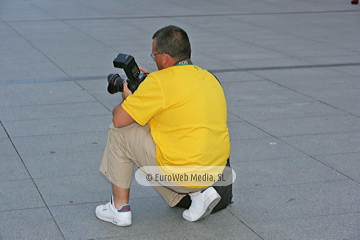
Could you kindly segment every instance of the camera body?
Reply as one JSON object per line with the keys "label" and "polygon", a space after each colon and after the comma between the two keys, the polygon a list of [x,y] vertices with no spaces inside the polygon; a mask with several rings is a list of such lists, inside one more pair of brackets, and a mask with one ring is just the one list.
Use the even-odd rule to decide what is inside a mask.
{"label": "camera body", "polygon": [[125,79],[121,78],[119,74],[109,74],[107,78],[108,82],[108,87],[107,89],[110,94],[113,94],[119,92],[123,92],[123,86],[124,82],[128,82],[128,88],[133,92],[137,89],[141,82],[146,78],[146,74],[142,73],[139,69],[134,57],[130,55],[126,54],[119,53],[117,57],[114,59],[113,63],[114,67],[123,69],[128,79]]}

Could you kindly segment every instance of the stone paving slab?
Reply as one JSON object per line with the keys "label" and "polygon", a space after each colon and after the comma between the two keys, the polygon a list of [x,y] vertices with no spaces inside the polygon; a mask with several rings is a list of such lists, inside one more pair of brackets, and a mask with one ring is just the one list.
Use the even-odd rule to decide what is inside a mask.
{"label": "stone paving slab", "polygon": [[[358,67],[354,66],[346,66],[342,67],[336,67],[332,69],[337,70],[352,76],[357,77],[360,75],[360,71]],[[359,52],[360,52],[360,49],[356,50]]]}
{"label": "stone paving slab", "polygon": [[[300,184],[320,182],[323,181],[335,181],[348,179],[348,171],[344,170],[339,172],[334,170],[331,165],[324,161],[320,162],[310,157],[300,157],[298,158],[287,158],[266,160],[232,162],[231,167],[235,170],[237,181],[236,188],[241,188],[248,189],[256,187],[265,187]],[[352,176],[356,176],[355,171]],[[330,167],[324,166],[324,163]]]}
{"label": "stone paving slab", "polygon": [[0,235],[2,239],[27,239],[31,240],[46,239],[50,239],[59,240],[64,239],[62,234],[50,213],[47,208],[28,208],[30,209],[25,209],[1,212],[0,219],[1,223],[0,228],[1,235]]}
{"label": "stone paving slab", "polygon": [[0,211],[7,211],[21,209],[27,209],[45,207],[45,205],[34,183],[31,179],[24,180],[8,181],[0,182],[0,191],[2,196],[0,202]]}
{"label": "stone paving slab", "polygon": [[341,153],[348,153],[359,152],[360,148],[360,131],[348,131],[350,132],[332,133],[328,133],[311,135],[295,136],[283,137],[279,139],[287,143],[292,146],[296,146],[296,148],[312,156],[317,155],[323,155]]}
{"label": "stone paving slab", "polygon": [[[253,223],[268,222],[280,220],[293,219],[320,216],[340,214],[355,213],[359,212],[359,207],[360,189],[359,185],[350,179],[346,180],[328,181],[304,184],[283,185],[270,187],[258,187],[250,189],[241,189],[236,187],[234,196],[237,202],[229,207],[230,211],[242,219],[249,224]],[[341,205],[337,204],[341,200]]]}
{"label": "stone paving slab", "polygon": [[318,134],[331,133],[360,131],[360,120],[358,117],[350,115],[337,115],[333,116],[329,115],[330,116],[312,117],[292,118],[269,120],[254,120],[253,123],[256,127],[265,131],[274,136],[280,137],[289,136],[301,136],[313,134]]}
{"label": "stone paving slab", "polygon": [[[256,106],[254,105],[261,105],[286,104],[292,104],[296,106],[296,103],[300,103],[316,101],[312,98],[291,90],[273,90],[271,91],[264,91],[246,92],[236,95],[231,95],[226,97],[234,103],[228,107],[238,108],[242,109],[243,107],[245,110],[247,105],[249,109],[255,108],[253,111],[256,111]],[[233,112],[232,109],[230,109],[230,112]],[[235,108],[236,112],[239,110]]]}
{"label": "stone paving slab", "polygon": [[281,239],[322,239],[333,240],[344,239],[344,235],[348,239],[359,239],[360,235],[357,229],[360,222],[360,213],[350,213],[348,214],[333,215],[325,216],[311,217],[296,219],[288,219],[263,223],[259,223],[251,224],[251,227],[258,229],[260,235],[264,236],[264,239],[274,240]]}
{"label": "stone paving slab", "polygon": [[[99,174],[98,167],[99,169],[99,164],[103,155],[103,149],[99,150],[77,151],[76,152],[60,153],[59,152],[51,153],[39,154],[31,156],[29,155],[22,156],[21,158],[28,171],[31,175],[33,179],[42,178],[66,177],[73,176],[91,175],[95,175]],[[83,167],[88,166],[90,167]]]}
{"label": "stone paving slab", "polygon": [[18,121],[46,119],[69,118],[87,116],[106,116],[107,114],[110,119],[111,113],[106,109],[104,109],[104,106],[98,102],[81,102],[79,103],[51,104],[37,105],[28,106],[8,107],[0,107],[0,114],[3,122],[8,122],[9,125],[13,121]]}
{"label": "stone paving slab", "polygon": [[238,82],[224,83],[222,84],[225,94],[230,96],[231,98],[231,95],[242,95],[239,93],[246,92],[269,91],[271,91],[286,90],[287,89],[279,85],[278,84],[263,80],[258,80],[260,81],[254,81]]}
{"label": "stone paving slab", "polygon": [[337,170],[338,171],[352,179],[359,181],[360,177],[359,166],[360,162],[359,160],[360,158],[359,153],[345,153],[341,154],[325,155],[319,156],[315,156],[316,159],[330,167]]}
{"label": "stone paving slab", "polygon": [[64,81],[66,82],[57,82],[45,83],[29,84],[5,85],[1,85],[0,92],[0,107],[27,106],[33,105],[52,104],[69,103],[90,102],[97,101],[90,94],[85,91],[78,85],[74,82],[70,81],[70,82]]}
{"label": "stone paving slab", "polygon": [[109,126],[109,120],[111,120],[110,113],[102,116],[86,116],[66,118],[46,119],[27,120],[23,120],[8,122],[3,122],[3,123],[7,130],[10,137],[24,137],[28,136],[51,135],[71,133],[81,133],[99,131],[106,130]]}
{"label": "stone paving slab", "polygon": [[30,179],[30,176],[25,167],[23,163],[18,155],[14,155],[12,156],[5,156],[7,157],[1,156],[0,159],[0,182],[5,181],[3,182],[10,181],[19,180]]}
{"label": "stone paving slab", "polygon": [[232,141],[246,139],[250,139],[267,138],[271,138],[271,136],[265,132],[245,122],[229,122],[228,124],[230,136],[230,140]]}
{"label": "stone paving slab", "polygon": [[[189,230],[194,231],[200,227],[205,227],[206,231],[217,232],[219,227],[230,225],[236,228],[239,226],[244,230],[241,234],[252,236],[254,234],[248,229],[234,216],[227,210],[219,212],[212,218],[204,219],[203,223],[197,223],[193,224],[183,221],[181,215],[183,209],[164,207],[164,201],[159,197],[155,198],[150,198],[152,201],[146,201],[146,199],[133,199],[132,204],[133,219],[137,224],[120,230],[117,226],[104,222],[100,222],[94,216],[94,209],[97,204],[89,204],[51,207],[51,210],[57,220],[58,224],[66,239],[82,239],[99,238],[122,237],[132,238],[132,236],[150,234],[154,234],[154,236],[160,236],[172,229],[183,230],[182,235],[175,237],[180,238],[184,237],[183,233]],[[67,218],[70,213],[75,211],[78,213],[71,219]],[[144,209],[152,209],[152,211],[144,211]]]}
{"label": "stone paving slab", "polygon": [[4,126],[0,126],[0,139],[4,138],[8,138],[7,134],[6,133],[4,128],[2,127]]}
{"label": "stone paving slab", "polygon": [[17,147],[17,151],[19,152],[20,156],[33,156],[52,153],[59,153],[82,152],[98,150],[104,150],[106,142],[107,136],[107,129],[106,131],[102,131],[82,133],[74,133],[55,135],[49,135],[31,136],[14,138],[12,139],[14,143]]}
{"label": "stone paving slab", "polygon": [[232,141],[231,156],[231,162],[246,161],[244,162],[270,159],[293,158],[296,157],[304,157],[306,156],[303,152],[298,150],[282,141],[277,138],[271,138],[249,139],[236,141]]}
{"label": "stone paving slab", "polygon": [[5,159],[4,160],[9,157],[18,156],[17,151],[11,141],[8,137],[4,138],[0,138],[0,143],[1,155],[1,159]]}
{"label": "stone paving slab", "polygon": [[300,69],[286,69],[266,71],[256,71],[256,75],[261,76],[283,86],[291,89],[295,89],[301,92],[305,92],[309,89],[315,88],[322,89],[326,90],[327,87],[341,87],[342,85],[347,86],[351,84],[358,85],[359,83],[357,78],[347,75],[331,69],[316,68],[312,68],[306,69],[298,68]]}
{"label": "stone paving slab", "polygon": [[[232,61],[231,64],[232,65],[240,69],[248,70],[257,69],[276,68],[280,66],[290,68],[292,67],[297,68],[300,66],[308,66],[312,64],[314,64],[304,58],[297,58],[281,57],[283,58],[255,59],[247,59]],[[251,72],[254,73],[256,72]]]}
{"label": "stone paving slab", "polygon": [[[34,180],[47,205],[50,206],[76,205],[80,204],[97,202],[99,203],[109,201],[111,196],[111,186],[108,180],[99,173],[94,174],[58,177],[44,178],[40,178]],[[134,192],[131,196],[131,202],[135,199],[143,199],[160,197],[152,187],[145,187],[140,185],[134,181],[130,189]],[[93,187],[88,188],[89,185]]]}
{"label": "stone paving slab", "polygon": [[[186,238],[191,239],[195,239],[206,240],[208,239],[215,240],[223,238],[225,236],[229,239],[242,239],[257,240],[261,238],[251,231],[245,226],[242,224],[237,225],[227,225],[220,228],[216,229],[210,227],[202,226],[196,229],[185,229],[186,233]],[[132,236],[131,235],[131,239],[137,240],[144,239],[159,239],[163,240],[168,239],[179,239],[179,236],[184,236],[184,230],[172,230],[174,231],[163,232],[160,237],[159,234],[143,234]],[[115,239],[127,239],[130,237],[123,237],[119,236],[119,237]]]}
{"label": "stone paving slab", "polygon": [[316,117],[325,116],[344,115],[347,113],[336,108],[320,102],[311,101],[309,102],[304,102],[291,103],[281,104],[272,104],[256,105],[252,105],[237,107],[238,116],[249,121],[253,121],[255,120],[267,122],[267,120],[279,120],[291,118],[299,118]]}

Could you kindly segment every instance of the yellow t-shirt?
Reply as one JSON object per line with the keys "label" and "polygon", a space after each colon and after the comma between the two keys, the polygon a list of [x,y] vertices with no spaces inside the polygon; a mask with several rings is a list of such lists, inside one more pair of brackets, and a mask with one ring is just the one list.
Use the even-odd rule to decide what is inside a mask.
{"label": "yellow t-shirt", "polygon": [[156,145],[156,161],[158,166],[225,166],[230,154],[230,144],[227,123],[227,112],[225,96],[221,86],[217,79],[209,72],[194,65],[181,65],[179,66],[174,66],[149,74],[133,95],[128,96],[122,104],[123,109],[140,125],[149,125],[153,139]]}

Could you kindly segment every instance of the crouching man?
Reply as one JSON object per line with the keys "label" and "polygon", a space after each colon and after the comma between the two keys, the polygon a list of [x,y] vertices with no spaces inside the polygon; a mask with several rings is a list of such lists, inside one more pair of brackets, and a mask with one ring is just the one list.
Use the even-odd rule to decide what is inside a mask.
{"label": "crouching man", "polygon": [[[127,83],[124,83],[123,102],[114,108],[112,124],[109,129],[108,138],[101,165],[99,170],[111,181],[113,195],[109,203],[96,207],[96,215],[99,219],[113,223],[119,226],[131,226],[131,211],[129,203],[130,187],[135,165],[140,167],[147,166],[172,167],[201,166],[214,166],[225,167],[230,154],[230,144],[227,123],[227,113],[226,102],[223,90],[218,80],[210,73],[193,64],[190,59],[191,51],[190,43],[187,33],[181,28],[174,26],[168,26],[159,30],[153,35],[151,56],[157,65],[158,70],[149,74],[133,94],[127,87]],[[190,187],[185,185],[159,186],[154,187],[170,207],[174,207],[187,195],[191,200],[191,206],[183,212],[183,218],[189,221],[197,221],[210,214],[221,198],[213,186]]]}

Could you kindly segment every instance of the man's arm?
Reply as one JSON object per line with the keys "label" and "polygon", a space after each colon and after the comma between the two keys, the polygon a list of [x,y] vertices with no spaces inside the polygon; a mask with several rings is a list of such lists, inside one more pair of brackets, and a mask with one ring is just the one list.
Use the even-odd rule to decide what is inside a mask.
{"label": "man's arm", "polygon": [[117,106],[113,109],[112,115],[113,113],[113,117],[112,121],[115,127],[123,127],[132,124],[134,121],[134,119],[122,108],[121,104]]}
{"label": "man's arm", "polygon": [[[122,108],[121,104],[114,108],[112,113],[113,115],[113,120],[112,120],[115,127],[123,127],[131,124],[136,121]],[[129,90],[127,82],[124,82],[122,95],[123,101],[130,95],[132,95],[132,92]],[[139,68],[140,70],[146,74],[150,74],[149,73],[146,69],[142,68]]]}
{"label": "man's arm", "polygon": [[[121,104],[114,108],[112,114],[113,114],[113,118],[112,121],[115,127],[123,127],[131,124],[136,121],[122,108]],[[123,87],[124,89],[122,95],[123,100],[125,100],[128,96],[132,94],[130,90],[128,89],[127,82],[125,82]]]}

